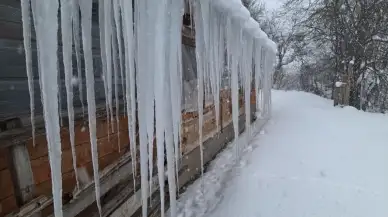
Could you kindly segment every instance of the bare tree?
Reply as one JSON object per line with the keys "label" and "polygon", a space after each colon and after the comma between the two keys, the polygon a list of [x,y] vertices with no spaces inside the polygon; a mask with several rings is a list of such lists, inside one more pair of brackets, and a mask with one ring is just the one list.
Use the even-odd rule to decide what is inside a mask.
{"label": "bare tree", "polygon": [[243,3],[247,8],[250,12],[252,17],[259,22],[261,26],[263,31],[267,34],[270,39],[277,43],[277,57],[274,76],[274,88],[282,88],[287,82],[283,81],[286,76],[285,67],[294,62],[298,57],[302,55],[303,52],[302,45],[304,35],[298,29],[298,20],[294,18],[290,20],[285,17],[286,14],[285,11],[278,10],[271,13],[266,11],[264,3],[258,0],[242,0]]}
{"label": "bare tree", "polygon": [[242,0],[243,5],[250,11],[251,15],[251,17],[260,23],[265,16],[266,12],[265,5],[261,0]]}
{"label": "bare tree", "polygon": [[277,57],[274,75],[273,79],[275,88],[282,88],[281,85],[286,74],[284,67],[289,65],[295,61],[301,56],[303,56],[304,51],[303,48],[304,34],[300,31],[297,19],[285,20],[284,17],[278,12],[274,12],[271,16],[267,16],[261,26],[262,26],[263,31],[267,33],[268,37],[272,40],[277,44]]}
{"label": "bare tree", "polygon": [[[296,13],[304,13],[308,15],[300,22],[306,36],[305,39],[315,44],[317,48],[325,51],[329,49],[330,57],[329,67],[324,73],[330,73],[330,77],[333,79],[332,86],[344,73],[351,72],[348,76],[350,77],[350,105],[360,109],[366,109],[370,107],[385,109],[387,100],[376,100],[376,95],[380,99],[388,97],[384,94],[387,88],[388,44],[388,27],[386,24],[388,21],[388,1],[382,0],[315,0],[311,1],[305,0],[290,0],[286,3],[286,7]],[[323,57],[316,56],[316,62]],[[312,65],[311,61],[307,64]]]}

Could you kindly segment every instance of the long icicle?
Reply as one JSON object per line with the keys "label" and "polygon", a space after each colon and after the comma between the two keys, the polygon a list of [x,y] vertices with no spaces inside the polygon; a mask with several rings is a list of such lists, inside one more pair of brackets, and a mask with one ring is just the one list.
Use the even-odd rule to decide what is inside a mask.
{"label": "long icicle", "polygon": [[181,63],[182,56],[181,43],[181,35],[182,19],[178,19],[183,17],[184,5],[184,1],[180,0],[178,2],[169,0],[168,3],[171,10],[170,15],[171,13],[171,24],[172,31],[170,35],[171,46],[170,55],[171,55],[170,62],[170,79],[173,85],[171,85],[171,98],[173,117],[172,116],[173,124],[173,130],[174,152],[175,172],[176,182],[179,183],[179,178],[178,174],[179,170],[180,148],[180,141],[179,141],[181,130],[181,106],[182,84],[182,74]]}
{"label": "long icicle", "polygon": [[67,104],[69,127],[70,139],[72,158],[73,167],[76,179],[76,185],[77,191],[80,190],[78,175],[76,155],[75,144],[74,119],[73,96],[72,78],[73,73],[72,54],[72,19],[71,14],[73,7],[73,0],[60,0],[61,5],[60,9],[61,13],[62,45],[63,55],[63,60],[65,75],[65,85],[67,96]]}
{"label": "long icicle", "polygon": [[[155,64],[148,64],[145,66],[148,74],[149,73],[148,77],[146,97],[146,108],[147,117],[146,115],[147,124],[146,122],[147,127],[148,149],[148,156],[149,178],[149,195],[151,195],[152,189],[153,163],[154,136],[154,102],[155,98],[154,85],[154,81],[153,77],[156,72]],[[155,25],[159,25],[156,15],[158,9],[157,4],[150,1],[150,4],[147,3],[147,7],[146,12],[148,14],[145,28],[147,28],[146,41],[147,39],[147,46],[142,47],[146,50],[149,62],[154,62],[156,61],[154,53],[156,53],[155,46],[157,42],[154,38],[156,33]]]}
{"label": "long icicle", "polygon": [[[116,39],[118,44],[119,60],[120,69],[121,87],[121,92],[124,96],[125,89],[124,66],[123,47],[123,43],[122,39],[123,33],[122,20],[120,15],[120,11],[122,11],[121,6],[120,0],[115,0],[113,1],[114,13],[114,17],[116,29]],[[124,105],[124,113],[126,113],[126,97],[123,97]]]}
{"label": "long icicle", "polygon": [[134,192],[136,188],[137,163],[136,132],[136,101],[135,94],[136,90],[135,86],[135,82],[134,55],[134,46],[133,23],[133,9],[132,1],[121,0],[120,4],[121,4],[123,9],[122,14],[124,23],[123,28],[124,37],[125,55],[125,95],[127,103],[127,110],[128,122],[129,134],[130,146],[132,162],[133,178],[134,182]]}
{"label": "long icicle", "polygon": [[35,2],[32,8],[35,22],[35,27],[37,34],[37,42],[40,49],[38,58],[39,58],[41,86],[41,91],[45,123],[46,135],[48,145],[49,157],[52,179],[52,189],[54,201],[54,213],[56,217],[62,217],[62,193],[61,152],[61,144],[59,119],[55,117],[59,117],[58,104],[58,63],[57,53],[58,45],[57,41],[58,21],[58,1],[48,0],[43,0],[39,5]]}
{"label": "long icicle", "polygon": [[136,16],[136,34],[137,44],[138,48],[136,53],[137,55],[136,61],[137,93],[137,99],[139,108],[138,111],[139,138],[140,144],[139,143],[140,153],[140,164],[141,184],[142,206],[142,216],[145,217],[148,215],[148,179],[149,173],[148,169],[148,165],[147,132],[147,115],[146,111],[147,105],[147,80],[150,72],[148,71],[147,64],[146,60],[148,51],[147,47],[148,43],[147,38],[147,21],[149,14],[147,14],[147,1],[143,0],[135,0],[135,10]]}
{"label": "long icicle", "polygon": [[35,111],[35,103],[34,96],[35,98],[34,89],[34,77],[32,69],[32,62],[31,39],[31,15],[30,0],[21,0],[21,5],[23,28],[23,35],[24,41],[23,39],[24,46],[26,66],[26,70],[28,79],[28,86],[30,97],[30,111],[31,115],[30,117],[32,129],[32,133],[33,147],[35,147],[35,119],[34,115]]}
{"label": "long icicle", "polygon": [[[155,68],[159,69],[157,73],[155,73],[155,95],[156,135],[157,157],[157,161],[158,179],[160,192],[161,206],[161,217],[164,217],[165,207],[165,194],[164,190],[165,186],[165,172],[164,168],[165,152],[165,139],[164,135],[166,126],[166,112],[164,103],[166,103],[164,99],[165,97],[165,82],[164,82],[166,74],[165,62],[165,58],[160,58],[167,54],[164,41],[154,44],[156,45],[155,54]],[[166,21],[167,5],[165,0],[158,1],[157,7],[160,9],[157,12],[158,25],[156,25],[156,31],[155,40],[159,40],[163,38],[167,34],[166,29]]]}
{"label": "long icicle", "polygon": [[[204,71],[205,65],[203,60],[206,59],[202,56],[204,52],[204,43],[203,35],[204,35],[203,31],[203,27],[201,6],[201,2],[197,1],[194,7],[195,22],[196,28],[196,53],[197,67],[197,71],[198,103],[198,117],[199,140],[201,164],[201,177],[203,176],[204,170],[203,165],[204,167],[203,150],[203,138],[202,134],[203,130],[203,105],[204,83]],[[203,187],[203,179],[202,181],[202,189]]]}
{"label": "long icicle", "polygon": [[114,120],[113,115],[113,111],[112,94],[113,96],[112,87],[112,28],[113,30],[112,23],[112,1],[110,0],[105,0],[104,3],[104,33],[105,53],[107,62],[106,63],[106,73],[105,80],[107,88],[107,98],[109,113],[108,118],[108,120],[110,116],[110,124],[107,126],[111,125],[112,130],[113,132],[114,126],[113,124]]}
{"label": "long icicle", "polygon": [[[177,213],[176,191],[175,165],[174,156],[173,134],[172,109],[172,103],[164,103],[166,112],[165,116],[167,121],[166,124],[166,129],[165,134],[166,140],[165,145],[166,143],[167,165],[167,170],[169,189],[170,204],[171,216],[177,216],[176,211]],[[166,75],[165,84],[166,86],[165,91],[167,98],[172,95],[170,85],[174,85],[170,83],[170,79]]]}
{"label": "long icicle", "polygon": [[102,216],[102,210],[100,200],[100,189],[98,159],[97,141],[96,128],[96,113],[94,81],[93,65],[92,46],[91,34],[92,24],[92,6],[93,0],[83,0],[78,3],[80,3],[81,15],[82,33],[83,45],[85,64],[85,70],[87,87],[87,98],[89,126],[90,137],[91,145],[92,159],[94,179],[95,187],[96,201],[100,216]]}
{"label": "long icicle", "polygon": [[[120,137],[120,133],[119,110],[119,100],[118,83],[119,71],[118,66],[119,68],[118,61],[117,53],[118,49],[118,42],[117,42],[115,37],[112,37],[112,44],[113,56],[112,54],[113,59],[113,63],[114,69],[113,73],[114,81],[114,89],[115,107],[116,127],[117,136],[118,142],[118,151],[120,154],[121,150]],[[113,36],[116,36],[117,32],[115,28],[113,30]]]}
{"label": "long icicle", "polygon": [[[243,34],[243,39],[244,43],[242,48],[243,54],[243,73],[242,71],[243,77],[244,94],[245,108],[245,130],[247,133],[246,140],[248,140],[250,135],[251,116],[250,105],[251,83],[251,76],[252,54],[253,38],[250,32],[245,31]],[[247,23],[249,24],[253,22],[255,22],[256,21],[252,21]],[[247,144],[250,141],[246,141]],[[248,25],[247,30],[250,30],[248,29],[249,25]]]}
{"label": "long icicle", "polygon": [[[35,29],[36,37],[38,38],[43,37],[40,35],[44,32],[42,31],[37,31],[38,23],[37,25],[38,13],[37,15],[38,9],[36,8],[40,5],[35,1],[31,1],[31,6],[33,18],[33,21]],[[39,80],[38,78],[39,86],[42,87],[42,68],[43,68],[41,60],[41,54],[40,43],[37,39],[36,43],[38,62],[38,74]],[[43,96],[44,95],[40,94],[41,101],[43,102]]]}
{"label": "long icicle", "polygon": [[74,4],[73,15],[73,30],[74,44],[76,56],[77,68],[77,80],[79,95],[79,101],[80,99],[83,115],[84,118],[85,114],[84,102],[83,87],[82,67],[81,56],[81,51],[80,22],[79,0],[73,0]]}
{"label": "long icicle", "polygon": [[108,101],[108,97],[107,76],[107,60],[106,47],[105,32],[105,28],[110,28],[105,26],[105,1],[108,1],[106,0],[99,0],[98,4],[99,6],[99,15],[98,13],[99,20],[100,40],[100,52],[102,64],[102,75],[101,77],[104,85],[105,103],[107,118],[107,129],[108,139],[110,142],[110,127],[109,129],[110,123],[109,125],[110,119],[110,113]]}
{"label": "long icicle", "polygon": [[262,113],[260,105],[261,105],[261,99],[260,95],[261,91],[259,90],[260,86],[261,78],[260,80],[261,74],[261,51],[261,44],[259,43],[259,39],[256,39],[255,42],[256,43],[255,50],[255,63],[254,68],[255,66],[255,83],[256,101],[256,113],[258,113],[258,118],[261,119],[262,117]]}

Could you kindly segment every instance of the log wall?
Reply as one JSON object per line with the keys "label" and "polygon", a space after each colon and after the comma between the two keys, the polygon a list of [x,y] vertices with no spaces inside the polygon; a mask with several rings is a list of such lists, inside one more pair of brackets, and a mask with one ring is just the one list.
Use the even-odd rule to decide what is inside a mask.
{"label": "log wall", "polygon": [[17,208],[16,200],[14,192],[14,188],[11,176],[11,171],[9,167],[8,160],[8,154],[6,150],[0,149],[0,216],[3,216],[8,213]]}

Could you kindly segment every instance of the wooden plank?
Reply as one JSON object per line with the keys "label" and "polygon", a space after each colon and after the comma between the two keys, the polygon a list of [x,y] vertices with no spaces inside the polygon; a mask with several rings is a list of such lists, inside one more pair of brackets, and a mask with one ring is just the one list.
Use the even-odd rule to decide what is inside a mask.
{"label": "wooden plank", "polygon": [[[138,198],[141,198],[141,189],[139,189],[127,200],[122,204],[121,209],[115,209],[115,211],[109,215],[104,215],[106,216],[117,217],[128,216],[130,217],[137,213],[140,213],[137,211],[141,208],[142,204],[142,201]],[[152,193],[155,193],[158,189],[159,188],[158,181],[158,177],[153,175],[152,180]]]}
{"label": "wooden plank", "polygon": [[[101,189],[100,190],[102,196],[109,191],[113,187],[132,176],[132,169],[131,160],[129,154],[124,156],[121,160],[114,165],[109,166],[108,172],[101,174],[100,184]],[[77,197],[68,204],[64,205],[63,210],[63,217],[72,217],[77,215],[83,210],[90,205],[95,202],[95,191],[94,184],[91,184],[84,189]],[[50,216],[53,217],[53,215]]]}
{"label": "wooden plank", "polygon": [[41,216],[41,213],[40,213],[42,205],[44,205],[48,203],[52,203],[52,200],[44,196],[40,196],[32,200],[28,203],[21,207],[17,210],[7,215],[7,217],[37,217]]}

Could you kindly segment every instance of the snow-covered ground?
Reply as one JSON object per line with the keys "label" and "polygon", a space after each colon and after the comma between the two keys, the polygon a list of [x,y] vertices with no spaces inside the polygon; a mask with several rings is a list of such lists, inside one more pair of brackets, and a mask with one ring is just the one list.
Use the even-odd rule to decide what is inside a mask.
{"label": "snow-covered ground", "polygon": [[384,217],[388,216],[388,115],[366,113],[358,111],[352,107],[334,108],[331,101],[304,92],[289,92],[273,91],[273,111],[271,120],[267,124],[265,129],[254,137],[245,150],[238,161],[234,161],[234,147],[229,147],[219,155],[203,178],[204,185],[201,189],[201,179],[189,187],[179,200],[179,217],[304,217]]}

